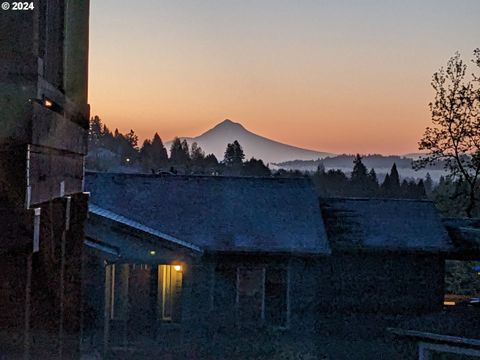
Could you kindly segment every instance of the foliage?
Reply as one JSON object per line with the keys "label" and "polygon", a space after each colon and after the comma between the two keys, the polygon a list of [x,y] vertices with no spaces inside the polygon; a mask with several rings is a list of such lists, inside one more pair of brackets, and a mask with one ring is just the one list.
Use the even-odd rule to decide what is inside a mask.
{"label": "foliage", "polygon": [[140,160],[142,167],[144,171],[149,171],[155,172],[162,169],[166,168],[168,165],[168,155],[164,145],[159,135],[156,133],[151,141],[147,139],[144,142],[140,151]]}
{"label": "foliage", "polygon": [[224,157],[224,164],[227,166],[235,167],[236,166],[241,166],[245,157],[245,155],[242,147],[236,139],[233,143],[229,144],[227,144],[227,146]]}
{"label": "foliage", "polygon": [[[419,149],[428,151],[427,155],[416,162],[418,168],[440,161],[444,162],[445,169],[448,170],[452,179],[460,181],[466,185],[464,189],[468,195],[468,202],[465,208],[466,215],[470,217],[476,204],[475,193],[478,189],[478,177],[480,173],[480,84],[478,76],[473,75],[473,80],[468,80],[466,76],[467,66],[460,57],[458,52],[447,63],[446,68],[441,68],[438,72],[434,73],[431,85],[435,91],[435,99],[429,104],[431,113],[432,127],[427,127],[423,136],[419,143]],[[473,62],[480,67],[480,49],[474,51],[475,58]]]}
{"label": "foliage", "polygon": [[478,270],[474,269],[479,265],[479,262],[471,261],[447,261],[446,264],[445,274],[446,292],[452,294],[470,296],[478,296],[480,293],[480,276]]}
{"label": "foliage", "polygon": [[327,172],[323,166],[319,166],[316,172],[312,175],[312,179],[320,196],[327,197],[365,197],[398,198],[421,199],[426,198],[423,180],[417,181],[404,179],[401,184],[398,172],[394,162],[390,173],[386,175],[385,179],[380,188],[374,168],[368,171],[362,161],[362,157],[358,153],[354,160],[352,173],[350,178],[340,170],[330,169]]}

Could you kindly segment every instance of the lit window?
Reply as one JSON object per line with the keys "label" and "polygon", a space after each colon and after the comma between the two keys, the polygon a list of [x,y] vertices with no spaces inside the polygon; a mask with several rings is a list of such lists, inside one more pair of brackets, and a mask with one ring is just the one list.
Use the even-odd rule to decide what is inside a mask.
{"label": "lit window", "polygon": [[108,265],[108,269],[110,269],[111,279],[110,284],[111,288],[110,289],[111,293],[110,300],[110,319],[121,320],[126,320],[127,315],[127,311],[128,301],[127,303],[128,295],[129,271],[129,266],[126,264],[111,264],[113,265]]}
{"label": "lit window", "polygon": [[182,274],[182,269],[181,265],[160,265],[158,268],[158,297],[157,301],[158,307],[158,316],[160,320],[170,322],[180,322],[181,304]]}

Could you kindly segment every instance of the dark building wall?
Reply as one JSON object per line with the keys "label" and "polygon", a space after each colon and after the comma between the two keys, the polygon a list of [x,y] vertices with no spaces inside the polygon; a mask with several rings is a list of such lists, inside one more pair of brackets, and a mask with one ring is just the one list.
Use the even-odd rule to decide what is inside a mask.
{"label": "dark building wall", "polygon": [[397,253],[359,253],[341,254],[333,255],[329,260],[332,276],[332,281],[334,297],[331,302],[331,306],[326,306],[325,309],[334,309],[340,312],[387,313],[408,313],[437,311],[442,309],[444,289],[444,259],[438,255],[429,255]]}
{"label": "dark building wall", "polygon": [[[188,323],[208,324],[212,327],[225,328],[234,327],[236,320],[236,271],[236,266],[263,265],[270,267],[282,266],[289,269],[289,332],[303,334],[321,329],[323,319],[335,313],[340,314],[360,313],[367,314],[409,314],[442,310],[443,300],[444,260],[439,256],[404,254],[358,254],[337,254],[330,257],[279,257],[212,258],[207,261],[192,266],[185,296],[191,299],[185,299],[184,320]],[[218,268],[225,269],[219,274]]]}
{"label": "dark building wall", "polygon": [[[304,336],[314,333],[318,321],[319,297],[329,291],[329,287],[322,283],[325,278],[322,267],[318,265],[324,263],[324,259],[293,258],[286,256],[247,255],[241,256],[231,256],[225,255],[216,257],[206,257],[199,262],[188,267],[184,277],[182,328],[184,332],[184,338],[197,344],[203,344],[208,348],[222,346],[222,339],[228,339],[235,334],[241,334],[252,329],[267,334],[271,331],[276,331],[287,336],[294,334]],[[257,321],[252,323],[243,321],[238,309],[237,296],[237,268],[238,267],[266,267],[266,271],[288,270],[288,290],[289,295],[285,310],[288,314],[288,322],[280,327],[270,323],[267,315],[264,321]]]}
{"label": "dark building wall", "polygon": [[[87,102],[88,31],[89,1],[80,2],[67,0],[41,0],[36,2],[34,11],[3,11],[0,27],[0,116],[0,150],[2,159],[21,158],[21,163],[2,161],[0,169],[0,188],[9,186],[9,190],[3,194],[4,198],[10,194],[25,194],[28,184],[32,185],[31,204],[40,203],[59,196],[60,182],[66,181],[66,195],[82,191],[83,159],[87,151],[87,144],[89,109]],[[18,208],[25,205],[24,199],[19,199],[17,195],[13,195],[11,200]],[[29,167],[45,169],[42,173],[35,172],[29,173]],[[11,173],[15,173],[16,181],[11,181]],[[26,145],[36,146],[30,149]],[[44,103],[47,98],[51,103]]]}
{"label": "dark building wall", "polygon": [[[0,153],[0,215],[0,253],[5,260],[1,263],[0,308],[4,314],[0,319],[0,329],[12,329],[7,337],[0,337],[1,354],[13,358],[23,356],[33,358],[75,358],[78,354],[80,322],[81,260],[84,234],[83,227],[88,212],[87,197],[83,192],[83,159],[86,153],[89,111],[86,93],[88,53],[88,13],[89,1],[76,2],[64,0],[38,0],[33,11],[2,11],[0,25]],[[34,252],[34,208],[40,213],[39,252]],[[67,212],[67,200],[71,206]]]}
{"label": "dark building wall", "polygon": [[[315,354],[334,350],[328,348],[329,341],[348,344],[351,338],[370,345],[371,336],[375,338],[384,353],[395,353],[391,343],[386,338],[386,328],[396,326],[397,315],[408,316],[423,312],[439,310],[442,304],[443,274],[443,261],[440,256],[404,254],[357,253],[353,254],[335,254],[330,257],[300,257],[281,255],[208,255],[185,262],[183,271],[181,317],[178,323],[168,323],[158,322],[148,338],[163,352],[188,354],[202,358],[227,358],[232,351],[251,352],[257,355],[263,352],[276,351],[272,347],[288,348],[295,352],[310,351]],[[237,271],[238,267],[264,267],[272,269],[289,268],[289,320],[287,328],[280,328],[261,321],[250,323],[241,321],[237,301]],[[96,308],[95,329],[85,328],[91,334],[98,334],[96,346],[102,347],[103,322],[98,319],[103,303],[105,276],[101,275],[91,279],[86,290],[91,305]],[[103,261],[107,258],[94,250],[88,250],[88,268],[90,273],[105,274]],[[111,339],[111,344],[123,344],[122,335]],[[129,287],[141,286],[131,277]],[[376,352],[374,348],[361,350],[371,355]],[[115,323],[111,329],[111,337],[115,332]],[[131,346],[136,343],[130,333]],[[366,358],[364,354],[358,358]]]}

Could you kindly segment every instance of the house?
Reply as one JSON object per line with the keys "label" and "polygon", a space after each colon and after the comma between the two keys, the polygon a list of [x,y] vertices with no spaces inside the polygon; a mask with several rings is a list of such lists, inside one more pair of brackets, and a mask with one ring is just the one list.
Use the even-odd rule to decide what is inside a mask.
{"label": "house", "polygon": [[326,225],[328,237],[332,250],[331,263],[337,310],[345,312],[359,311],[363,312],[418,313],[442,310],[444,295],[444,269],[445,259],[455,248],[433,204],[426,200],[362,199],[321,199],[322,214]]}
{"label": "house", "polygon": [[28,4],[35,8],[22,11],[2,11],[0,25],[0,138],[0,247],[2,258],[0,265],[0,351],[6,358],[50,358],[63,357],[74,358],[78,356],[80,335],[81,254],[83,247],[83,227],[88,211],[87,196],[83,191],[84,157],[87,151],[89,108],[87,100],[88,36],[89,1],[57,0],[47,0]]}
{"label": "house", "polygon": [[308,344],[308,339],[316,339],[329,322],[335,321],[344,314],[419,314],[442,309],[444,257],[452,247],[451,241],[432,204],[427,201],[411,201],[364,199],[318,199],[313,186],[307,178],[292,179],[90,173],[86,176],[86,187],[91,194],[90,216],[86,231],[89,273],[104,274],[101,282],[92,280],[88,286],[93,318],[97,318],[97,332],[103,330],[105,352],[147,347],[171,351],[175,348],[218,351],[233,334],[238,338],[249,338],[250,346],[258,346],[273,331],[283,339],[314,348],[319,344]]}
{"label": "house", "polygon": [[[432,360],[439,359],[480,359],[480,312],[479,308],[464,302],[438,313],[424,315],[403,321],[388,329],[399,352],[406,359]],[[443,222],[454,245],[454,250],[449,253],[447,258],[451,260],[462,261],[480,260],[480,219],[456,218],[444,218]]]}

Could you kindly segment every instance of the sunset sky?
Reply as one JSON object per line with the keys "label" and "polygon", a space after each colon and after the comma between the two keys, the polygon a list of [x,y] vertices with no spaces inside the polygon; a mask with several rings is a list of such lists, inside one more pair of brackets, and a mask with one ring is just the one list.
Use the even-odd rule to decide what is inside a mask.
{"label": "sunset sky", "polygon": [[417,142],[430,121],[428,103],[434,95],[429,83],[432,75],[458,49],[465,59],[470,59],[473,49],[480,46],[480,0],[395,0],[362,1],[330,0],[91,0],[91,11],[89,100],[93,115],[98,115],[113,129],[117,127],[123,132],[133,128],[142,139],[158,132],[165,142],[175,136],[196,136],[226,118],[239,122],[255,133],[292,145],[329,152],[402,154],[417,151]]}

